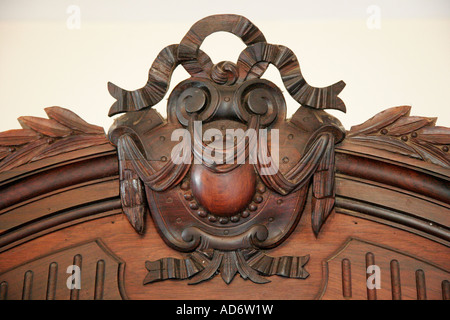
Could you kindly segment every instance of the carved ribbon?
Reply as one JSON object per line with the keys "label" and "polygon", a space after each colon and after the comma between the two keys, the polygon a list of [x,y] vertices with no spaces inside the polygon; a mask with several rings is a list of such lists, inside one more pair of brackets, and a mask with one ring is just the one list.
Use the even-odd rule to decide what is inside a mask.
{"label": "carved ribbon", "polygon": [[309,260],[309,255],[305,256],[293,256],[271,257],[258,250],[250,249],[248,250],[226,251],[215,250],[211,252],[196,251],[192,253],[185,259],[165,258],[154,261],[146,261],[146,267],[149,272],[144,280],[144,285],[150,283],[171,279],[190,279],[189,285],[197,284],[210,279],[219,272],[223,280],[228,284],[232,281],[236,274],[239,273],[243,279],[248,279],[255,283],[263,284],[271,281],[261,276],[269,276],[276,275],[289,278],[304,279],[310,275],[304,268]]}
{"label": "carved ribbon", "polygon": [[190,278],[205,268],[203,265],[206,263],[207,257],[202,253],[196,251],[188,255],[185,259],[167,258],[163,258],[156,261],[146,261],[145,265],[149,272],[145,278],[143,284],[145,284],[171,279],[186,279]]}
{"label": "carved ribbon", "polygon": [[[260,30],[249,20],[243,16],[237,15],[224,14],[222,15],[216,15],[205,17],[194,24],[187,33],[180,43],[178,50],[178,58],[186,64],[182,64],[188,72],[193,76],[201,71],[206,73],[210,73],[210,67],[204,64],[201,59],[198,59],[198,55],[199,49],[205,38],[213,33],[221,31],[232,33],[241,39],[247,46],[261,42],[265,43],[266,39]],[[259,78],[267,68],[268,64],[262,64],[256,75]],[[196,66],[193,69],[191,65]]]}
{"label": "carved ribbon", "polygon": [[304,78],[301,72],[300,66],[296,56],[290,49],[284,46],[265,43],[258,43],[247,47],[242,52],[238,59],[237,65],[240,73],[240,78],[245,81],[250,71],[258,64],[262,62],[268,62],[273,64],[279,71],[286,89],[293,98],[302,105],[317,109],[336,109],[345,112],[346,108],[344,103],[338,96],[345,86],[344,82],[340,81],[330,86],[322,88],[317,88],[309,85]]}
{"label": "carved ribbon", "polygon": [[303,267],[309,262],[309,255],[303,256],[293,256],[271,257],[258,250],[251,249],[253,250],[244,251],[244,256],[249,266],[263,275],[268,276],[276,275],[290,278],[305,279],[310,275]]}
{"label": "carved ribbon", "polygon": [[[165,48],[160,52],[149,70],[148,80],[145,86],[137,90],[129,91],[120,88],[112,83],[108,83],[108,89],[111,95],[118,100],[110,107],[109,116],[124,112],[140,110],[152,106],[161,101],[168,89],[171,76],[175,68],[181,63],[191,76],[209,79],[221,84],[228,82],[221,73],[235,73],[239,74],[237,81],[242,82],[249,79],[261,77],[270,62],[279,69],[284,83],[288,91],[296,101],[305,106],[318,109],[337,109],[345,112],[345,106],[342,100],[337,97],[346,84],[342,81],[331,86],[323,88],[316,88],[309,85],[301,74],[299,63],[292,51],[286,47],[282,46],[267,44],[264,36],[258,28],[246,18],[235,15],[220,15],[207,17],[197,22],[188,32],[179,45],[171,45]],[[214,66],[207,54],[199,49],[200,45],[207,36],[218,31],[230,32],[241,38],[248,47],[240,55],[236,66],[230,61],[225,68],[220,64]]]}

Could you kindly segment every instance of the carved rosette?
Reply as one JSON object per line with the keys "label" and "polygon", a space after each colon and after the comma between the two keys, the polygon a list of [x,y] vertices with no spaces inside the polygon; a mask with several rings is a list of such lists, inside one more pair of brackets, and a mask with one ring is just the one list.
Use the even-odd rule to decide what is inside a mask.
{"label": "carved rosette", "polygon": [[[345,85],[342,81],[326,88],[316,88],[309,85],[301,74],[299,63],[293,52],[286,47],[267,43],[261,31],[246,18],[235,15],[218,15],[202,19],[193,26],[179,44],[167,47],[160,52],[150,69],[147,85],[135,91],[126,91],[109,82],[108,87],[111,95],[118,100],[111,107],[109,115],[126,113],[117,119],[109,131],[110,141],[117,146],[119,158],[121,198],[124,212],[137,232],[143,233],[145,212],[149,209],[160,234],[167,244],[177,250],[189,253],[185,259],[166,258],[147,263],[148,275],[144,283],[168,279],[188,279],[194,284],[207,280],[219,272],[226,283],[230,283],[236,274],[257,283],[269,282],[263,276],[277,275],[295,278],[305,278],[309,275],[303,268],[309,258],[296,256],[273,258],[264,254],[261,250],[273,248],[283,242],[295,228],[303,212],[309,188],[312,183],[312,227],[316,236],[334,207],[334,146],[344,138],[345,131],[337,119],[326,113],[323,109],[337,109],[345,112],[345,104],[337,97]],[[198,49],[208,35],[219,31],[227,31],[241,38],[247,46],[236,63],[225,61],[213,64],[207,54]],[[280,89],[270,81],[261,78],[270,63],[279,70],[287,92],[302,105],[291,119],[286,120],[286,102]],[[178,84],[169,95],[167,106],[167,120],[161,118],[151,107],[162,100],[167,91],[172,73],[180,63],[192,77]],[[177,138],[173,138],[174,133],[181,133]]]}

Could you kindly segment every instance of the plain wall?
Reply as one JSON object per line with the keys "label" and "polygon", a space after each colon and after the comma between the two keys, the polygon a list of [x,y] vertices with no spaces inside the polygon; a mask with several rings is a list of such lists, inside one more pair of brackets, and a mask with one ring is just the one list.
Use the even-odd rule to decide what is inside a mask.
{"label": "plain wall", "polygon": [[[344,79],[347,85],[340,95],[347,107],[347,115],[335,110],[330,112],[339,118],[347,129],[366,120],[386,108],[401,105],[412,105],[412,115],[438,117],[437,125],[450,126],[450,116],[448,99],[450,74],[450,1],[233,1],[63,1],[4,1],[0,2],[0,99],[2,114],[0,118],[0,131],[21,127],[15,118],[25,115],[46,117],[43,108],[56,105],[69,108],[89,122],[108,128],[113,121],[106,115],[114,100],[107,91],[108,80],[127,90],[139,89],[146,83],[148,70],[159,51],[169,44],[178,43],[196,21],[211,14],[232,13],[246,16],[263,32],[269,43],[282,44],[293,50],[299,60],[303,75],[312,86],[323,87]],[[236,36],[224,33],[217,33],[207,38],[201,48],[216,62],[223,60],[235,61],[244,45]],[[74,15],[66,10],[74,4],[80,9],[80,29],[70,29],[66,22]],[[272,65],[264,76],[285,91],[277,70]],[[181,66],[175,70],[170,89],[188,76]],[[299,105],[287,95],[289,117]],[[167,97],[155,107],[164,116]],[[380,24],[380,29],[370,28],[372,20]],[[379,15],[374,14],[372,5],[376,5]]]}

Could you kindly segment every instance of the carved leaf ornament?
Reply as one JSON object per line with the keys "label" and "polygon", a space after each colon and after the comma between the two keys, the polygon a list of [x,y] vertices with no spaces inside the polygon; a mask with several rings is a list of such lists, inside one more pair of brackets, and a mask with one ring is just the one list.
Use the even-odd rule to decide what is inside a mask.
{"label": "carved leaf ornament", "polygon": [[108,143],[103,128],[86,122],[73,112],[67,109],[59,107],[51,107],[44,109],[50,119],[29,116],[24,116],[17,118],[23,129],[14,129],[0,133],[0,172],[4,172],[25,164],[50,157],[67,152],[102,144]]}
{"label": "carved leaf ornament", "polygon": [[450,156],[449,152],[450,142],[450,128],[445,127],[435,126],[436,118],[430,118],[414,116],[409,116],[411,107],[409,106],[400,106],[384,110],[362,124],[352,127],[346,136],[350,141],[379,149],[401,154],[441,166],[446,168],[450,167]]}

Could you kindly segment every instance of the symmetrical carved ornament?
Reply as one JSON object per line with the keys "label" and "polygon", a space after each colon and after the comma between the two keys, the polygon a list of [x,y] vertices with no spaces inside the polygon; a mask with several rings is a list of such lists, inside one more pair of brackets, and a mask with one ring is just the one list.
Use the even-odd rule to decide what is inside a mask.
{"label": "symmetrical carved ornament", "polygon": [[[358,153],[362,148],[370,153],[406,156],[446,168],[450,168],[450,128],[435,126],[436,119],[409,115],[410,106],[391,107],[346,132],[337,119],[323,110],[331,108],[345,112],[345,105],[338,95],[346,85],[341,81],[325,88],[316,88],[309,85],[302,75],[298,60],[292,51],[285,46],[269,44],[260,30],[244,17],[235,15],[215,15],[196,22],[179,44],[168,46],[159,53],[150,69],[147,83],[140,89],[129,92],[109,82],[108,90],[117,101],[110,107],[109,116],[118,115],[106,138],[103,128],[89,124],[71,111],[60,107],[45,108],[48,118],[20,117],[19,122],[23,128],[0,133],[0,173],[37,161],[88,147],[111,143],[116,146],[119,160],[120,200],[114,199],[99,208],[118,208],[120,204],[132,227],[139,233],[144,233],[144,218],[149,211],[162,239],[169,247],[184,253],[182,258],[169,257],[146,262],[147,274],[144,284],[170,279],[188,279],[189,284],[197,284],[219,274],[228,285],[237,274],[256,283],[270,282],[266,277],[274,275],[299,279],[309,277],[305,268],[310,256],[293,256],[271,257],[265,251],[283,243],[295,228],[303,213],[307,196],[311,193],[311,226],[316,237],[335,206],[335,146],[340,143],[340,151],[350,144]],[[247,45],[236,62],[224,61],[214,64],[200,47],[206,36],[219,31],[231,32]],[[286,119],[286,102],[280,89],[270,81],[262,78],[270,63],[278,69],[287,92],[300,106],[290,119]],[[162,100],[167,93],[172,74],[179,64],[191,75],[175,87],[168,97],[166,120],[151,108]],[[116,174],[115,158],[105,169],[109,174]],[[3,197],[5,208],[17,199],[10,195]]]}
{"label": "symmetrical carved ornament", "polygon": [[[264,276],[278,275],[286,277],[304,279],[309,275],[304,268],[310,256],[270,257],[262,251],[281,244],[294,229],[302,214],[309,187],[312,182],[312,229],[316,235],[334,207],[334,146],[344,138],[345,132],[339,121],[323,110],[332,108],[345,112],[345,105],[337,96],[346,85],[341,81],[324,89],[310,86],[302,76],[297,58],[287,47],[267,43],[262,32],[245,17],[234,15],[217,15],[202,19],[193,26],[179,44],[166,47],[159,54],[151,67],[147,84],[143,88],[133,91],[126,91],[109,82],[108,89],[116,100],[108,115],[125,114],[116,119],[109,131],[109,140],[117,146],[120,166],[120,187],[123,210],[133,227],[141,234],[144,230],[144,216],[148,209],[162,237],[170,247],[188,254],[184,259],[165,258],[147,262],[148,275],[143,283],[172,279],[189,279],[192,285],[209,279],[219,272],[225,282],[230,283],[236,274],[257,283],[269,282]],[[219,31],[227,31],[241,38],[246,46],[236,63],[225,61],[213,64],[207,54],[198,49],[208,35]],[[286,120],[286,103],[280,89],[271,82],[261,78],[270,63],[279,70],[287,92],[301,105],[292,118]],[[168,89],[172,72],[180,63],[192,77],[177,85],[170,95],[167,104],[167,119],[161,118],[151,107],[162,100]],[[245,134],[240,137],[231,135],[229,129],[239,130]],[[213,135],[206,138],[208,129],[215,129]],[[173,140],[173,132],[184,133]],[[273,137],[274,132],[278,133],[278,144]]]}

